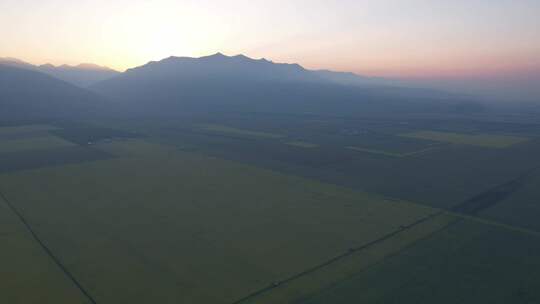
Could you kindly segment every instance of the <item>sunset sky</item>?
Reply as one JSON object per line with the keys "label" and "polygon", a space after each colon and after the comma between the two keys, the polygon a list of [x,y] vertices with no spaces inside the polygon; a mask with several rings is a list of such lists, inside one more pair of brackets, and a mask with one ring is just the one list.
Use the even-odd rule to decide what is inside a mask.
{"label": "sunset sky", "polygon": [[198,56],[211,54],[219,51],[231,55],[241,53],[257,58],[263,57],[280,62],[297,62],[309,68],[324,68],[355,72],[369,75],[403,77],[456,77],[528,72],[540,69],[540,1],[536,0],[332,0],[242,0],[220,1],[198,0],[157,0],[151,1],[129,0],[1,0],[0,5],[0,57],[14,57],[36,64],[51,63],[55,64],[91,62],[122,70],[173,55],[178,56]]}

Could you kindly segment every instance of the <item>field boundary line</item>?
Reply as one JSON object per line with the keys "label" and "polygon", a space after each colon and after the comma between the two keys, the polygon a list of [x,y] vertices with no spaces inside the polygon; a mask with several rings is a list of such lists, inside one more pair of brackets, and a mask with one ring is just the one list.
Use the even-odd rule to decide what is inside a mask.
{"label": "field boundary line", "polygon": [[0,189],[0,198],[5,202],[8,207],[19,219],[34,239],[59,268],[92,304],[98,304],[95,300],[91,295],[78,281],[62,262],[48,247],[39,237],[35,232],[31,226],[24,217],[17,209],[7,198]]}
{"label": "field boundary line", "polygon": [[[449,222],[438,229],[432,231],[428,234],[412,242],[388,255],[385,256],[380,260],[362,269],[347,277],[328,285],[328,286],[321,290],[323,291],[331,289],[337,285],[341,282],[345,281],[355,276],[365,272],[384,263],[388,260],[395,257],[400,255],[405,251],[415,246],[419,243],[431,238],[435,235],[457,224],[458,224],[465,220],[462,218],[455,218]],[[301,304],[305,302],[305,299],[300,299],[297,304]]]}
{"label": "field boundary line", "polygon": [[356,253],[377,244],[385,241],[420,224],[445,213],[446,211],[442,210],[435,213],[430,214],[415,221],[410,224],[401,226],[401,229],[395,230],[379,238],[359,246],[350,249],[344,253],[338,255],[319,264],[303,271],[292,275],[278,282],[273,283],[265,288],[262,288],[247,295],[242,298],[231,303],[232,304],[240,304],[245,302],[258,296],[271,291],[283,285],[315,272],[325,267],[335,263]]}
{"label": "field boundary line", "polygon": [[450,211],[446,210],[445,213],[456,217],[482,224],[492,226],[511,231],[529,235],[537,237],[540,237],[540,232],[535,230],[525,228],[502,223],[497,221],[490,220],[482,217],[469,215],[457,212]]}

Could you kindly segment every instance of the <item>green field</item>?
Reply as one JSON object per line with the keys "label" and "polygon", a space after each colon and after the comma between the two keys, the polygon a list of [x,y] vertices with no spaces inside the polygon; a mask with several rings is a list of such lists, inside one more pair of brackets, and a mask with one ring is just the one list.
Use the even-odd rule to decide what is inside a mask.
{"label": "green field", "polygon": [[260,138],[273,139],[277,139],[285,137],[284,135],[278,134],[250,130],[240,129],[232,127],[222,125],[210,124],[199,124],[195,127],[201,130],[208,131],[221,134],[243,136]]}
{"label": "green field", "polygon": [[0,153],[9,153],[25,151],[34,150],[52,149],[66,147],[74,146],[74,144],[70,142],[64,140],[58,137],[50,135],[45,135],[45,136],[29,138],[17,139],[4,140],[0,140]]}
{"label": "green field", "polygon": [[[7,198],[18,207],[30,224],[98,303],[230,303],[252,292],[326,261],[349,250],[382,237],[431,214],[433,210],[404,202],[388,201],[381,197],[214,158],[183,152],[176,149],[133,140],[98,144],[97,148],[122,157],[114,159],[0,175],[0,184]],[[234,280],[229,279],[234,272]]]}
{"label": "green field", "polygon": [[0,154],[5,153],[14,153],[26,151],[51,149],[75,146],[74,144],[61,138],[55,136],[49,133],[49,131],[57,130],[57,127],[46,125],[25,125],[27,126],[0,127]]}
{"label": "green field", "polygon": [[436,147],[428,148],[417,151],[410,152],[404,153],[398,153],[379,150],[365,148],[359,147],[350,146],[345,148],[355,151],[374,154],[386,156],[391,157],[395,157],[400,158],[412,156],[430,152],[438,148]]}
{"label": "green field", "polygon": [[0,190],[22,217],[0,200],[0,237],[7,248],[2,254],[2,279],[11,292],[0,293],[0,303],[89,303],[88,295],[98,303],[258,303],[482,303],[486,300],[498,303],[536,303],[538,276],[518,276],[528,271],[539,272],[538,184],[540,175],[534,169],[540,162],[540,142],[534,138],[496,150],[485,145],[440,143],[435,140],[399,136],[431,127],[424,123],[396,127],[396,122],[329,119],[323,124],[305,123],[300,117],[247,117],[243,120],[235,116],[222,119],[189,117],[178,121],[122,121],[100,126],[65,123],[57,127],[40,125],[1,128],[0,147],[11,147],[0,155]]}
{"label": "green field", "polygon": [[540,253],[540,243],[538,237],[511,231],[470,221],[462,221],[406,249],[401,253],[364,271],[359,272],[334,285],[295,302],[299,304],[346,303],[470,303],[540,303],[540,261],[537,257]]}
{"label": "green field", "polygon": [[76,287],[47,255],[13,211],[8,206],[6,202],[0,197],[0,241],[2,248],[0,252],[0,282],[1,286],[0,303],[89,303]]}
{"label": "green field", "polygon": [[51,125],[33,124],[35,125],[28,125],[10,126],[0,127],[0,135],[11,134],[22,134],[32,132],[44,131],[46,132],[56,130],[60,129],[59,128]]}
{"label": "green field", "polygon": [[372,244],[365,246],[322,267],[292,278],[273,288],[247,298],[239,303],[296,303],[314,294],[338,284],[356,274],[365,271],[378,264],[382,263],[387,259],[399,254],[403,250],[444,228],[457,219],[452,216],[444,214],[439,214],[407,227],[387,238]]}
{"label": "green field", "polygon": [[459,144],[477,146],[491,148],[506,148],[516,144],[526,142],[529,138],[514,136],[484,134],[463,134],[447,132],[425,131],[418,131],[416,132],[403,134],[400,136],[411,138],[429,140],[455,144]]}
{"label": "green field", "polygon": [[293,142],[288,142],[285,144],[292,146],[302,148],[315,148],[319,147],[319,145],[312,143],[301,141],[291,141]]}
{"label": "green field", "polygon": [[522,182],[516,190],[502,199],[495,205],[481,212],[480,216],[493,220],[509,224],[510,225],[532,229],[540,231],[540,203],[540,171],[536,170]]}

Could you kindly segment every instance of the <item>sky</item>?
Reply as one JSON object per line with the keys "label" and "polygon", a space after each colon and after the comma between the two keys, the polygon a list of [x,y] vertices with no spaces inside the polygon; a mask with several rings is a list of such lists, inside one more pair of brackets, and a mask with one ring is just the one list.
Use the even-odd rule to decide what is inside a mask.
{"label": "sky", "polygon": [[256,58],[266,58],[278,62],[299,63],[308,68],[347,71],[374,76],[421,79],[426,78],[451,79],[484,78],[535,73],[540,70],[540,0],[534,0],[271,0],[240,0],[220,1],[198,0],[0,0],[0,57],[14,57],[36,64],[77,64],[83,62],[97,63],[119,70],[123,70],[174,55],[195,57],[221,52],[230,55],[243,54]]}

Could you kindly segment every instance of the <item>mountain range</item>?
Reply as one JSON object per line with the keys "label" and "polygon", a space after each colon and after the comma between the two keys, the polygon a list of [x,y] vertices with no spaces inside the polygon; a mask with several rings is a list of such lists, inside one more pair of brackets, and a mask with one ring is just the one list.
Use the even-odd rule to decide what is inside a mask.
{"label": "mountain range", "polygon": [[91,86],[91,90],[112,100],[129,105],[149,113],[157,111],[171,113],[196,110],[247,111],[348,114],[375,111],[381,112],[403,110],[413,111],[422,110],[426,111],[450,107],[465,102],[464,97],[432,90],[404,88],[388,86],[388,81],[362,77],[355,74],[308,70],[297,64],[282,64],[263,59],[255,60],[242,55],[228,56],[217,54],[198,58],[182,57],[171,57],[135,68]]}
{"label": "mountain range", "polygon": [[[162,63],[170,63],[171,73],[177,68],[181,69],[184,74],[191,73],[190,77],[196,77],[198,72],[205,73],[221,70],[226,73],[236,72],[238,75],[255,76],[250,73],[258,72],[268,80],[272,78],[276,80],[283,80],[324,81],[347,85],[370,86],[400,86],[400,81],[376,77],[368,77],[349,72],[338,72],[327,70],[307,70],[297,64],[280,64],[264,59],[254,60],[243,55],[229,57],[217,52],[215,55],[198,58],[184,57],[172,57],[156,62],[151,62],[143,66],[127,70],[129,71],[143,69],[150,70],[150,66]],[[65,65],[55,66],[51,64],[33,65],[16,58],[0,57],[0,64],[40,71],[62,80],[81,87],[88,87],[100,82],[114,77],[122,73],[109,68],[89,63],[83,63],[75,66]],[[257,63],[257,70],[250,69],[246,63]],[[232,59],[227,70],[225,58]],[[207,70],[201,69],[200,63],[205,64]],[[225,64],[220,66],[215,64]]]}
{"label": "mountain range", "polygon": [[[372,113],[387,114],[447,112],[479,110],[479,106],[466,97],[437,91],[390,86],[387,80],[364,77],[349,73],[339,73],[328,71],[310,71],[297,64],[282,64],[263,59],[255,60],[242,55],[228,56],[220,53],[199,58],[181,57],[171,57],[143,65],[120,73],[94,65],[65,66],[55,67],[51,65],[34,66],[16,59],[3,59],[0,63],[0,103],[4,109],[10,109],[12,117],[35,117],[59,117],[70,118],[93,113],[97,115],[107,115],[114,113],[161,116],[176,116],[181,113],[220,111],[331,115],[362,115]],[[80,88],[83,77],[88,88]]]}
{"label": "mountain range", "polygon": [[91,118],[106,113],[108,109],[112,108],[103,97],[91,92],[32,69],[22,68],[0,64],[0,122],[27,120],[74,119]]}
{"label": "mountain range", "polygon": [[110,68],[93,64],[85,63],[74,66],[67,65],[55,66],[51,64],[37,65],[33,65],[15,58],[0,58],[0,64],[19,68],[28,69],[45,73],[59,79],[77,86],[85,88],[96,83],[113,77],[120,73]]}

